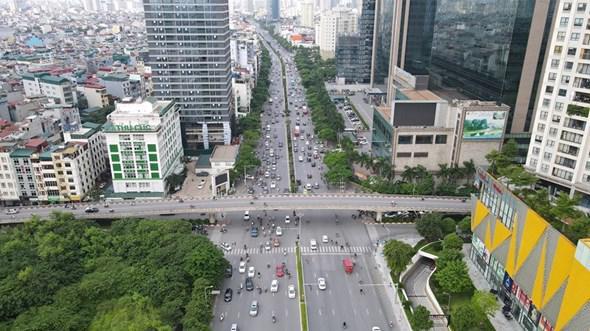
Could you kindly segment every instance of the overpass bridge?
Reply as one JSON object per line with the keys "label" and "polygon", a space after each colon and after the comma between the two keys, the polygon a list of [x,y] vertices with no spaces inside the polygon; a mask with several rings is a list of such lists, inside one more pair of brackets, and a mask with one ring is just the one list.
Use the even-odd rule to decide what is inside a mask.
{"label": "overpass bridge", "polygon": [[[178,199],[151,199],[127,201],[108,202],[109,207],[105,207],[103,203],[85,203],[75,204],[76,209],[66,208],[64,204],[39,206],[30,206],[18,207],[18,214],[8,215],[3,212],[0,218],[0,224],[13,224],[25,222],[34,215],[46,220],[54,211],[72,213],[76,218],[108,219],[179,214],[208,214],[210,219],[214,218],[217,213],[237,211],[291,210],[348,210],[355,211],[359,210],[376,212],[376,221],[381,221],[384,212],[395,211],[427,211],[447,213],[468,213],[470,209],[470,198],[426,196],[403,196],[376,194],[352,193],[322,193],[320,194],[287,194],[263,195],[255,197],[248,195],[235,195],[214,199],[210,198]],[[99,213],[85,213],[85,207],[99,207]]]}

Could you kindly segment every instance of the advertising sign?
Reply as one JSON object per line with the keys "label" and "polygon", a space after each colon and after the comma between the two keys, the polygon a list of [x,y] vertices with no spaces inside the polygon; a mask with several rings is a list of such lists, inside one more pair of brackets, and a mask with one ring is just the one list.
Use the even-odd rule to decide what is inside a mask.
{"label": "advertising sign", "polygon": [[467,111],[465,115],[463,134],[463,139],[502,139],[507,115],[507,111]]}

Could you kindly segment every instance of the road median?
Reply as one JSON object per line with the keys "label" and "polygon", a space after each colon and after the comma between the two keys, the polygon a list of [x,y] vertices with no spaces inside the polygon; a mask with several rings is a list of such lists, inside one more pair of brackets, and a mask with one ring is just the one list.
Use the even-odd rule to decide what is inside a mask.
{"label": "road median", "polygon": [[299,303],[300,311],[301,331],[308,331],[308,324],[306,303],[305,294],[303,274],[301,256],[301,252],[300,247],[297,241],[296,248],[296,258],[297,276],[299,291]]}

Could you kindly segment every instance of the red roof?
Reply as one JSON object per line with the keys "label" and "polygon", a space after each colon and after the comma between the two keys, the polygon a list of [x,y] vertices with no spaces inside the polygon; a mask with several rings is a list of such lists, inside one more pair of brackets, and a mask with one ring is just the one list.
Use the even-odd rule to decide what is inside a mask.
{"label": "red roof", "polygon": [[30,148],[38,150],[41,148],[39,147],[43,147],[47,145],[47,143],[44,139],[40,138],[30,138],[25,145],[26,148]]}

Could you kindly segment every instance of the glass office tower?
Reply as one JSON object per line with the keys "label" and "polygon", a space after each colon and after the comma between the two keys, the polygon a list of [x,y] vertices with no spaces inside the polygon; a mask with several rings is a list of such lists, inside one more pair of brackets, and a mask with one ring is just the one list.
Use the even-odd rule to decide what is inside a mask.
{"label": "glass office tower", "polygon": [[397,64],[406,71],[414,75],[427,75],[430,62],[434,25],[437,6],[437,0],[423,0],[417,1],[413,0],[400,0],[402,13],[401,14],[400,42],[398,60],[400,64]]}
{"label": "glass office tower", "polygon": [[376,5],[375,16],[373,53],[371,85],[387,85],[387,79],[389,74],[391,51],[394,24],[393,17],[394,19],[395,0],[378,0]]}
{"label": "glass office tower", "polygon": [[484,100],[496,100],[510,106],[512,110],[507,128],[509,132],[528,132],[536,91],[536,84],[541,73],[545,47],[549,33],[546,27],[551,25],[556,0],[543,1],[527,0],[438,0],[433,36],[430,72],[430,83],[438,87],[453,87],[469,97]]}
{"label": "glass office tower", "polygon": [[233,111],[230,59],[230,41],[228,0],[143,0],[149,54],[147,63],[152,67],[154,94],[158,99],[165,100],[175,99],[181,113],[181,123],[184,148],[187,155],[193,155],[201,151],[210,149],[216,144],[229,144],[231,140],[230,118]]}
{"label": "glass office tower", "polygon": [[373,42],[375,18],[375,12],[376,0],[363,0],[362,5],[361,14],[359,18],[359,27],[358,29],[360,38],[359,55],[359,61],[358,78],[360,83],[369,83],[371,78],[371,66],[373,50]]}

